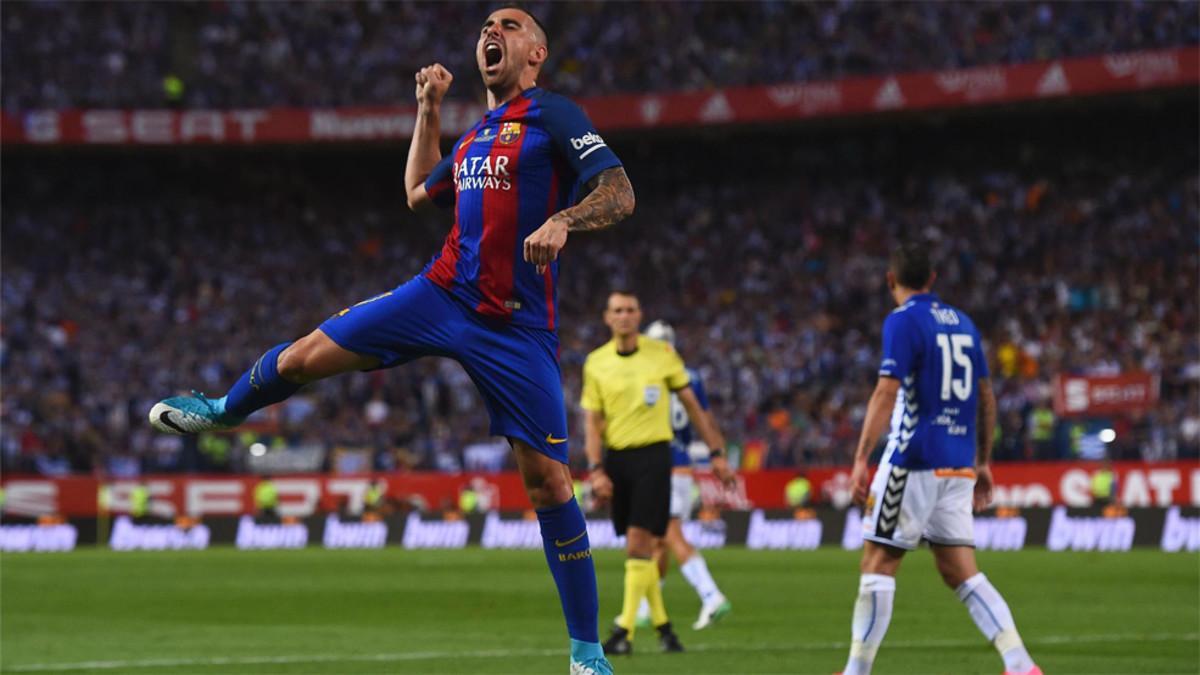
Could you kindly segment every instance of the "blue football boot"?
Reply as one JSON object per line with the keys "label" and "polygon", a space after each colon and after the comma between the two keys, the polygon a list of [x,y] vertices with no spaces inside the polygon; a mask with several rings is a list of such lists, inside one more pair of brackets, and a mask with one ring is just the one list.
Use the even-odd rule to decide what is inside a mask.
{"label": "blue football boot", "polygon": [[229,429],[240,425],[245,418],[225,413],[225,396],[218,399],[209,398],[200,393],[193,391],[191,396],[177,396],[164,399],[153,406],[149,414],[149,421],[156,430],[169,434],[180,435],[194,434],[207,431]]}

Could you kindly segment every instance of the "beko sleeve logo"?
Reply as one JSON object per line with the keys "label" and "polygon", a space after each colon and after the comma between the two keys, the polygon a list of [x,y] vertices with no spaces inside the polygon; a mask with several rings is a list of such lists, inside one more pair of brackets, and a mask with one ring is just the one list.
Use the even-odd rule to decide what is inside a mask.
{"label": "beko sleeve logo", "polygon": [[570,143],[575,150],[585,150],[579,155],[579,159],[583,159],[595,151],[603,147],[608,147],[600,135],[594,132],[590,132],[579,138],[574,137],[570,138]]}

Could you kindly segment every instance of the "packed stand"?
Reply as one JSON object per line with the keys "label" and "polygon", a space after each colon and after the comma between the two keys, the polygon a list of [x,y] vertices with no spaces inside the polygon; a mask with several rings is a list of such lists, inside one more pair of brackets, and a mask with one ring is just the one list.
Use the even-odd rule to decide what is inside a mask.
{"label": "packed stand", "polygon": [[[5,111],[48,108],[333,106],[410,103],[413,96],[412,73],[431,62],[443,63],[459,78],[449,96],[468,99],[481,95],[473,54],[477,29],[496,4],[491,2],[374,2],[6,2],[0,46]],[[550,58],[541,83],[573,97],[635,91],[667,91],[781,82],[814,81],[880,73],[956,68],[1200,44],[1200,17],[1197,0],[1165,2],[776,2],[532,3],[530,7],[550,30]]]}
{"label": "packed stand", "polygon": [[[1199,194],[1192,107],[1185,105],[1156,126],[1117,136],[1132,118],[1093,129],[1069,119],[1018,142],[991,139],[990,125],[968,130],[824,131],[821,139],[758,134],[717,144],[647,139],[617,143],[639,195],[634,218],[604,233],[572,236],[563,256],[560,292],[561,358],[572,424],[571,455],[579,462],[583,448],[577,406],[583,356],[608,338],[600,314],[608,288],[631,287],[641,291],[647,321],[663,317],[676,325],[682,355],[703,373],[718,419],[745,462],[768,467],[848,463],[877,369],[880,323],[891,307],[882,279],[889,242],[918,233],[936,243],[941,294],[973,315],[987,341],[1000,404],[998,460],[1068,458],[1082,455],[1096,428],[1054,418],[1049,401],[1051,375],[1145,369],[1162,376],[1162,402],[1150,415],[1101,421],[1118,429],[1107,455],[1120,458],[1196,457],[1200,446],[1200,355],[1197,302]],[[246,449],[257,443],[310,451],[318,469],[498,469],[511,461],[503,440],[488,438],[486,415],[468,377],[454,362],[430,358],[390,371],[347,375],[311,386],[242,433],[186,439],[152,433],[143,416],[157,398],[191,388],[221,393],[266,347],[305,334],[329,314],[408,279],[436,251],[449,225],[446,213],[412,216],[403,204],[393,149],[374,152],[296,151],[262,153],[194,150],[171,154],[73,156],[13,155],[4,174],[0,448],[6,472],[229,470],[253,469]],[[1061,125],[1113,138],[1102,148],[1069,145]]]}

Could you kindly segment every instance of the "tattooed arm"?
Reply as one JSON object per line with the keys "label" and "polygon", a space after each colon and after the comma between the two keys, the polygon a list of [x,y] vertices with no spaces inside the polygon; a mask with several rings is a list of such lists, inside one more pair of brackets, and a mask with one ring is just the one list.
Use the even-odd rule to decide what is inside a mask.
{"label": "tattooed arm", "polygon": [[634,191],[623,168],[615,167],[600,172],[584,186],[589,193],[578,205],[564,210],[552,216],[551,220],[559,219],[564,220],[569,231],[582,231],[602,229],[614,224],[630,216],[634,210],[635,200]]}
{"label": "tattooed arm", "polygon": [[601,172],[584,186],[590,191],[580,203],[555,214],[524,241],[524,260],[538,266],[540,272],[553,261],[566,243],[568,231],[586,231],[603,229],[629,217],[634,210],[635,198],[632,186],[622,167],[614,167]]}

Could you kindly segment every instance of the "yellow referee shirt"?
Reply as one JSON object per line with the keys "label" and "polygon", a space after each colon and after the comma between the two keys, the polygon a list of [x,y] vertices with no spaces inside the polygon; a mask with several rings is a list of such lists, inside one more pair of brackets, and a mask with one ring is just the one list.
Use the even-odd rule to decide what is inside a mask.
{"label": "yellow referee shirt", "polygon": [[602,413],[606,421],[603,436],[604,445],[612,451],[646,446],[671,440],[674,434],[670,421],[670,393],[689,385],[689,378],[682,360],[669,343],[639,335],[636,349],[632,354],[618,354],[616,341],[612,340],[589,354],[584,364],[581,408]]}

